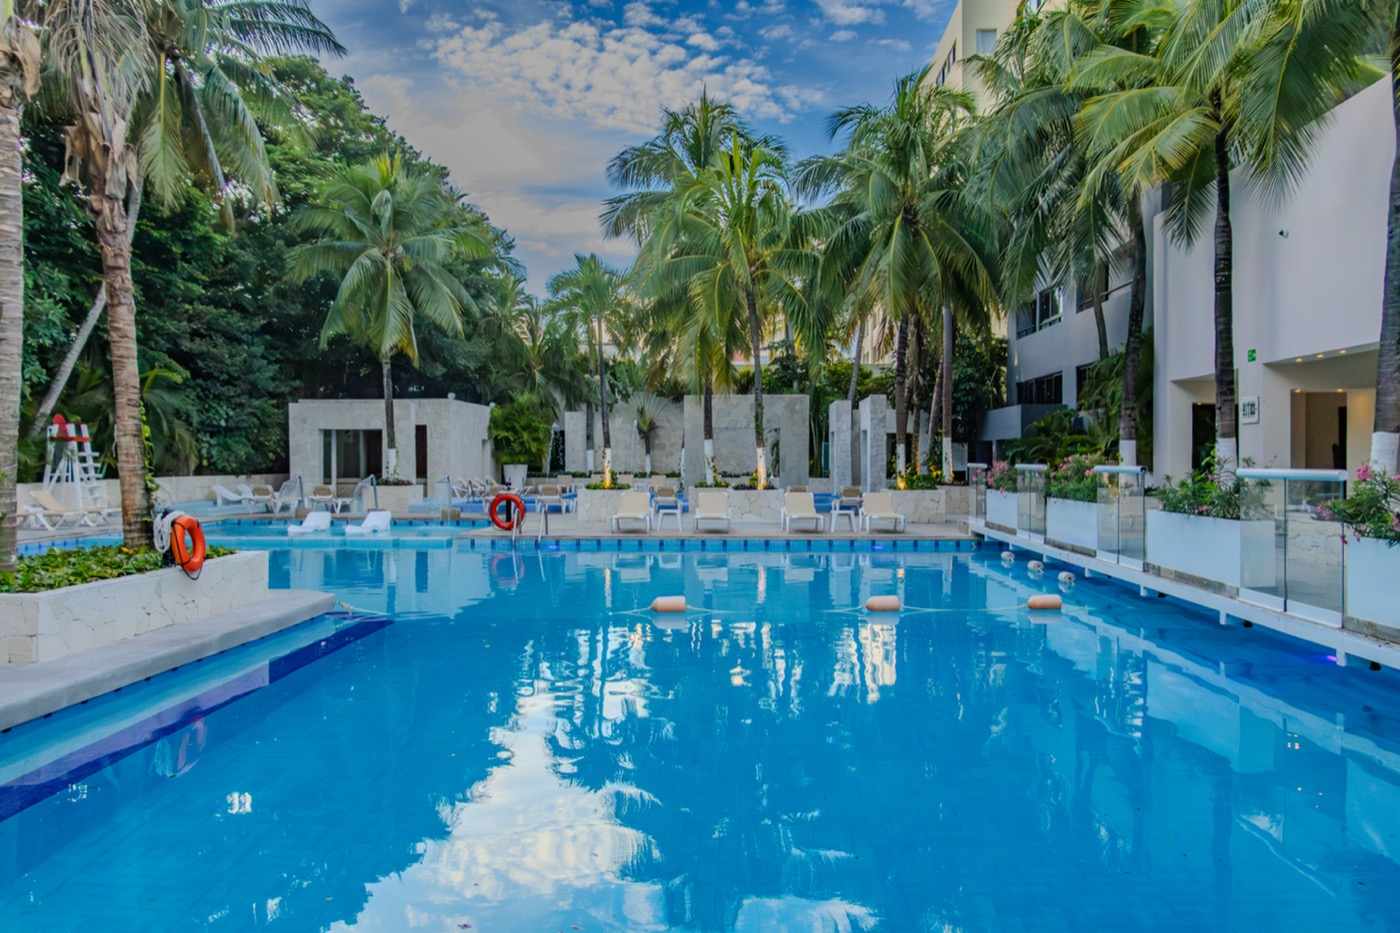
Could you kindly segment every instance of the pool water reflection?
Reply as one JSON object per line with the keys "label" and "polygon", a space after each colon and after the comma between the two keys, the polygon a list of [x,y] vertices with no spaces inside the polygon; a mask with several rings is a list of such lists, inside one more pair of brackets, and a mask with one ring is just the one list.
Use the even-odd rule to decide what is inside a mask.
{"label": "pool water reflection", "polygon": [[[511,553],[447,549],[364,551],[302,549],[271,552],[276,583],[332,590],[353,607],[391,614],[394,623],[235,701],[0,823],[0,913],[8,930],[171,930],[188,928],[578,930],[1387,929],[1400,905],[1400,772],[1394,675],[1338,668],[1315,650],[1258,630],[1224,629],[1168,600],[1144,600],[1103,582],[1080,582],[1061,617],[1022,612],[1026,595],[1055,586],[978,554]],[[665,619],[642,610],[654,596],[682,592],[702,611]],[[898,593],[912,610],[892,619],[859,610],[870,593]]]}

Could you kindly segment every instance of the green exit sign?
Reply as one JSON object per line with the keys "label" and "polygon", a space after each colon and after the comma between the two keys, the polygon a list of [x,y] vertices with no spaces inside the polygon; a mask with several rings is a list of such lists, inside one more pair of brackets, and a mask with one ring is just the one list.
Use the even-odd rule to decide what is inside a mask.
{"label": "green exit sign", "polygon": [[1257,361],[1257,350],[1252,348],[1247,351],[1247,362],[1253,363]]}

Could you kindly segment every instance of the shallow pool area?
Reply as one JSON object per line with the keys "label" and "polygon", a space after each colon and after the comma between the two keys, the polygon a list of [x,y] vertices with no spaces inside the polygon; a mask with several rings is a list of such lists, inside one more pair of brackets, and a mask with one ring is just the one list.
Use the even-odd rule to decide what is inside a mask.
{"label": "shallow pool area", "polygon": [[[1338,667],[1324,650],[1256,628],[1220,627],[1213,616],[1095,578],[1066,589],[1064,613],[1028,613],[1029,594],[1061,591],[1054,577],[1000,562],[997,549],[908,541],[834,551],[780,541],[646,542],[521,551],[431,532],[384,549],[241,538],[271,552],[273,586],[329,590],[345,611],[0,735],[0,928],[20,930],[774,930],[1391,929],[1400,896],[1400,674]],[[685,594],[691,612],[660,616],[645,609],[656,595]],[[861,607],[871,594],[900,595],[904,612],[872,615]]]}

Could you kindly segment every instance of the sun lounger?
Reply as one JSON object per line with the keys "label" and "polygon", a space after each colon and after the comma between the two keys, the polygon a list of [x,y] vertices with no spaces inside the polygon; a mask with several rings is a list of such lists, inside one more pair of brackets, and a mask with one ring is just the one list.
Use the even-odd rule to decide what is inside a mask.
{"label": "sun lounger", "polygon": [[301,523],[291,525],[287,528],[289,536],[294,536],[329,533],[332,522],[332,512],[323,510],[309,513]]}
{"label": "sun lounger", "polygon": [[621,533],[623,522],[632,522],[644,525],[648,533],[652,528],[652,519],[648,493],[630,491],[622,493],[616,513],[610,518],[610,528],[615,533]]}
{"label": "sun lounger", "polygon": [[874,523],[888,523],[892,531],[899,532],[906,530],[907,524],[905,516],[895,510],[892,495],[888,492],[869,493],[864,498],[861,514],[862,529],[871,533]]}
{"label": "sun lounger", "polygon": [[660,529],[664,516],[669,515],[674,516],[677,531],[680,531],[682,506],[676,488],[666,485],[652,487],[652,508],[657,530]]}
{"label": "sun lounger", "polygon": [[694,527],[697,532],[703,530],[704,523],[723,526],[712,530],[730,531],[731,521],[728,506],[728,493],[723,490],[702,490],[695,491],[694,518]]}
{"label": "sun lounger", "polygon": [[849,523],[851,532],[856,531],[858,520],[862,505],[862,489],[858,486],[847,486],[842,488],[832,502],[831,509],[830,530],[834,532],[837,519],[844,517]]}
{"label": "sun lounger", "polygon": [[784,506],[782,510],[782,520],[784,531],[791,533],[794,524],[803,524],[807,526],[813,531],[820,531],[822,524],[821,518],[815,509],[814,498],[810,492],[786,492],[784,498]]}
{"label": "sun lounger", "polygon": [[331,511],[335,511],[337,498],[334,490],[329,485],[315,485],[307,498],[312,507],[321,506]]}
{"label": "sun lounger", "polygon": [[362,523],[355,525],[348,525],[345,530],[346,536],[365,536],[384,533],[390,530],[392,521],[390,512],[382,510],[368,512]]}
{"label": "sun lounger", "polygon": [[279,514],[284,507],[294,513],[301,506],[303,497],[300,477],[293,477],[283,483],[279,490],[268,501],[269,510],[274,514]]}
{"label": "sun lounger", "polygon": [[220,484],[214,484],[211,488],[211,493],[217,506],[222,506],[226,504],[236,504],[247,505],[252,501],[252,488],[245,484],[233,490]]}
{"label": "sun lounger", "polygon": [[48,530],[55,530],[66,525],[96,527],[104,523],[106,510],[99,508],[74,508],[59,501],[47,490],[39,489],[28,494],[31,502],[21,509],[32,527]]}

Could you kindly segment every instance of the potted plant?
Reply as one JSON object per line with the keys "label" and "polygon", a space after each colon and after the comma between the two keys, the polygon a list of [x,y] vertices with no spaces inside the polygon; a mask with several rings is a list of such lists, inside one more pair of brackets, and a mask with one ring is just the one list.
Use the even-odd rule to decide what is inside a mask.
{"label": "potted plant", "polygon": [[1101,462],[1097,456],[1083,454],[1068,457],[1050,471],[1046,481],[1047,504],[1046,523],[1047,542],[1075,551],[1093,555],[1098,551],[1098,479],[1093,469]]}
{"label": "potted plant", "polygon": [[[1162,509],[1147,512],[1146,559],[1153,571],[1232,594],[1241,589],[1270,589],[1276,582],[1275,522],[1241,520],[1241,515],[1249,512],[1244,503],[1245,485],[1233,472],[1217,470],[1213,456],[1197,471],[1179,483],[1168,482],[1157,492]],[[1253,495],[1262,494],[1268,483],[1252,484]]]}
{"label": "potted plant", "polygon": [[1325,521],[1339,521],[1352,533],[1346,542],[1345,567],[1345,615],[1349,619],[1400,628],[1400,611],[1394,599],[1394,582],[1400,570],[1400,475],[1392,476],[1383,471],[1364,466],[1358,470],[1349,497],[1320,507],[1318,517]]}
{"label": "potted plant", "polygon": [[986,523],[1006,531],[1016,532],[1018,523],[1018,497],[1015,472],[1007,461],[996,461],[986,475],[987,494],[986,505]]}
{"label": "potted plant", "polygon": [[506,484],[516,489],[522,488],[531,464],[540,464],[544,469],[552,426],[552,419],[546,407],[533,394],[523,393],[509,404],[496,406],[492,409],[489,426],[489,434],[497,461],[502,464]]}

